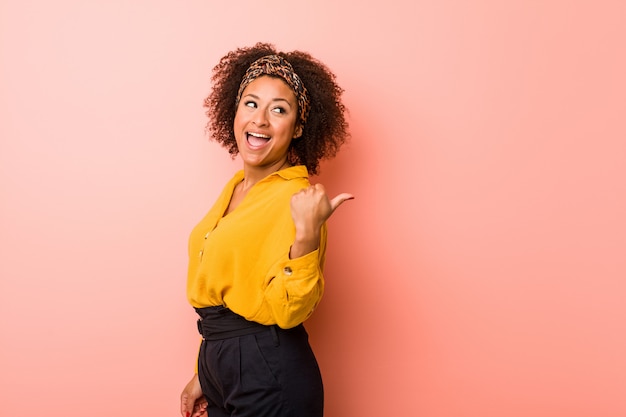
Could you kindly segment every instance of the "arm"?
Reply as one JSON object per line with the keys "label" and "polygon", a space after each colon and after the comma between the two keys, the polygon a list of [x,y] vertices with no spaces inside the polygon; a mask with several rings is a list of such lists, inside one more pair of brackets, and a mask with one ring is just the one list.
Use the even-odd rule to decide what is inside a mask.
{"label": "arm", "polygon": [[294,194],[291,199],[291,214],[295,229],[295,236],[289,252],[284,257],[270,273],[268,285],[265,291],[266,301],[278,325],[283,328],[291,328],[301,323],[309,317],[321,299],[324,288],[324,281],[322,271],[325,258],[326,231],[325,222],[339,205],[345,201],[354,198],[349,194],[341,194],[333,199],[329,200],[322,185],[318,184],[302,190]]}

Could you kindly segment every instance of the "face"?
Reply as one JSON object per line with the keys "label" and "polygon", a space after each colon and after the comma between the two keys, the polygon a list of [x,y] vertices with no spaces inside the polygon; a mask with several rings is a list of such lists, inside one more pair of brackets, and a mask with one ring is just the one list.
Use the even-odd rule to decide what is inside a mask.
{"label": "face", "polygon": [[273,170],[277,169],[285,163],[289,147],[293,138],[300,136],[302,130],[297,124],[298,112],[296,95],[282,79],[268,76],[260,76],[248,84],[243,92],[237,108],[234,123],[234,132],[239,152],[245,167]]}

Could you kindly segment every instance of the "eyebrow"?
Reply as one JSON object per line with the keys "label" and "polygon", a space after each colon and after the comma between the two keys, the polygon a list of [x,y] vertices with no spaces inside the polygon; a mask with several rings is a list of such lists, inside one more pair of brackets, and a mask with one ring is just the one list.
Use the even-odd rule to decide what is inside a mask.
{"label": "eyebrow", "polygon": [[[280,101],[284,102],[291,107],[292,107],[292,105],[287,99],[280,97],[276,97],[278,98],[273,98],[271,101],[273,102]],[[251,97],[257,100],[260,100],[260,96],[259,98],[257,95],[250,93],[246,94],[242,97]]]}

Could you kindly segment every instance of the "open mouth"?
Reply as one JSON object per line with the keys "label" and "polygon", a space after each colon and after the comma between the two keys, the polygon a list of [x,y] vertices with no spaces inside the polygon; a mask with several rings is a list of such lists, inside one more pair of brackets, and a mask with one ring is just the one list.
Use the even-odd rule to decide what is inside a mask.
{"label": "open mouth", "polygon": [[271,137],[267,135],[262,134],[253,132],[247,132],[246,135],[247,142],[253,147],[259,147],[264,145],[269,141],[271,140]]}

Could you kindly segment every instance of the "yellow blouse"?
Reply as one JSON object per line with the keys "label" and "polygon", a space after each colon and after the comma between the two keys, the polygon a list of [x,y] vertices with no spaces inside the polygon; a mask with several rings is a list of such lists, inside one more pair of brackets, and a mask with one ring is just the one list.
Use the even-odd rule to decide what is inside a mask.
{"label": "yellow blouse", "polygon": [[326,224],[322,228],[319,249],[296,259],[289,259],[290,249],[295,237],[295,229],[291,215],[290,200],[293,194],[309,186],[308,173],[305,166],[293,166],[271,174],[253,186],[238,206],[224,217],[235,187],[244,177],[243,171],[237,172],[224,188],[211,210],[192,231],[189,242],[189,260],[187,294],[190,304],[195,307],[223,305],[248,320],[267,325],[276,324],[282,328],[291,328],[305,321],[320,302],[324,288],[323,270],[327,235]]}

